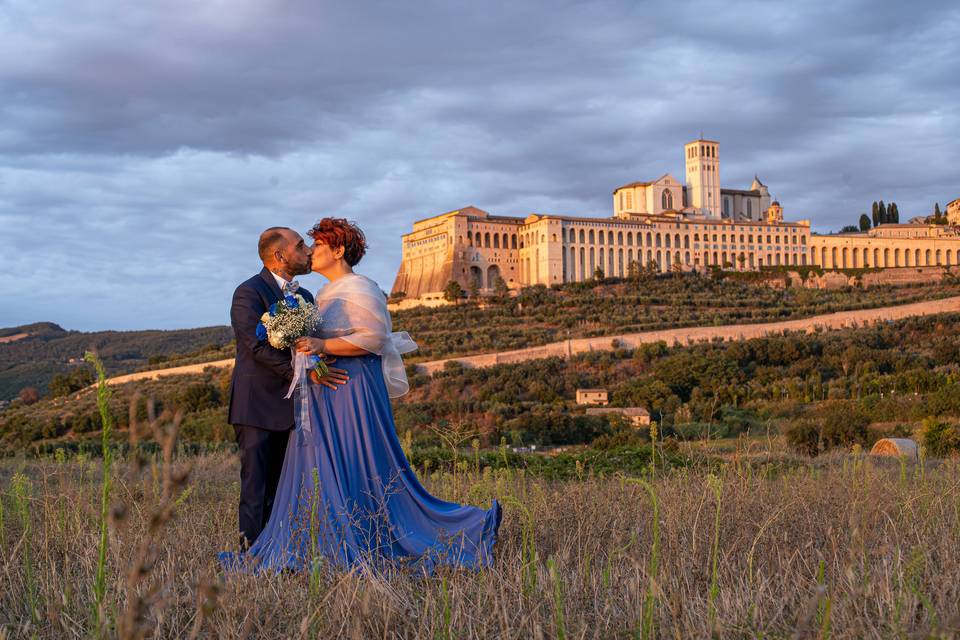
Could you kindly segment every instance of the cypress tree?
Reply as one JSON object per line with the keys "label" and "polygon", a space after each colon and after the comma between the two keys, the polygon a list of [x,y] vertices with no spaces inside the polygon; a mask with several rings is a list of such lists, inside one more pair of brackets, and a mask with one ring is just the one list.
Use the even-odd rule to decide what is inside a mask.
{"label": "cypress tree", "polygon": [[872,204],[872,218],[873,226],[875,227],[882,223],[879,217],[879,211],[878,204],[875,200]]}
{"label": "cypress tree", "polygon": [[938,201],[935,205],[934,212],[934,217],[938,219],[942,217],[942,213]]}
{"label": "cypress tree", "polygon": [[868,231],[871,226],[871,222],[869,217],[864,213],[860,215],[859,222],[859,227],[861,231]]}
{"label": "cypress tree", "polygon": [[899,213],[897,205],[894,201],[890,206],[889,214],[891,219],[891,222],[896,224],[899,223]]}
{"label": "cypress tree", "polygon": [[878,210],[881,223],[889,223],[890,221],[888,214],[887,208],[882,199],[878,204]]}

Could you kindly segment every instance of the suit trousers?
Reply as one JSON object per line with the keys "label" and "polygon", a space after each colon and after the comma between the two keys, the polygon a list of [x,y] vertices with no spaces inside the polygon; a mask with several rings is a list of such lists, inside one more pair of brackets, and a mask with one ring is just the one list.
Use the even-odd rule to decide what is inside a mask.
{"label": "suit trousers", "polygon": [[241,545],[251,546],[264,528],[269,519],[282,469],[290,430],[276,431],[243,425],[234,425],[236,437],[240,452],[241,470],[241,485],[239,509],[239,528],[241,539]]}

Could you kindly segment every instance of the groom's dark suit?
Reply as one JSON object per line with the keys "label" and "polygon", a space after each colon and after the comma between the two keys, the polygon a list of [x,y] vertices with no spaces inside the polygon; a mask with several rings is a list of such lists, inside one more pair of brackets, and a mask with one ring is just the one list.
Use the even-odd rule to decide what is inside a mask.
{"label": "groom's dark suit", "polygon": [[[268,522],[282,467],[288,436],[294,425],[294,407],[292,399],[284,399],[293,376],[290,351],[276,350],[265,340],[259,340],[256,335],[256,326],[270,305],[282,298],[282,292],[271,272],[265,267],[260,273],[239,285],[234,292],[231,309],[231,322],[235,332],[237,353],[232,377],[228,422],[234,426],[241,455],[241,490],[239,514],[240,534],[251,545]],[[313,296],[301,287],[297,292],[312,304]]]}

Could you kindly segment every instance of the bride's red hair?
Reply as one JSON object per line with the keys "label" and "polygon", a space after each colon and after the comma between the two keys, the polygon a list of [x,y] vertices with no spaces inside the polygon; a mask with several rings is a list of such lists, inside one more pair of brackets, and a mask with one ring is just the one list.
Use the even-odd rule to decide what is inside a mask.
{"label": "bride's red hair", "polygon": [[316,242],[322,242],[334,250],[343,246],[344,250],[343,258],[351,267],[356,265],[365,253],[367,246],[364,234],[358,226],[342,218],[322,218],[307,234]]}

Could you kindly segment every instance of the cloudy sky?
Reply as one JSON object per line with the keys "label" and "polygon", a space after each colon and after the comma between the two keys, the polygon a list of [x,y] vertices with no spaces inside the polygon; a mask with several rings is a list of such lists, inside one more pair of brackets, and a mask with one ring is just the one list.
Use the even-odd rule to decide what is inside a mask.
{"label": "cloudy sky", "polygon": [[[960,6],[955,2],[664,2],[391,2],[292,0],[169,0],[158,2],[0,0],[0,297],[0,327],[49,319],[71,329],[175,328],[228,323],[229,298],[236,284],[257,271],[256,238],[262,227],[280,224],[305,232],[320,216],[335,215],[357,220],[369,236],[370,252],[359,268],[389,290],[400,258],[400,237],[415,219],[472,204],[496,214],[611,215],[611,189],[628,181],[683,174],[682,144],[700,134],[721,141],[723,185],[745,189],[756,172],[783,204],[788,219],[809,218],[820,232],[851,223],[877,199],[897,201],[903,218],[924,213],[960,195],[960,82]],[[316,290],[320,276],[306,276],[303,284]]]}

